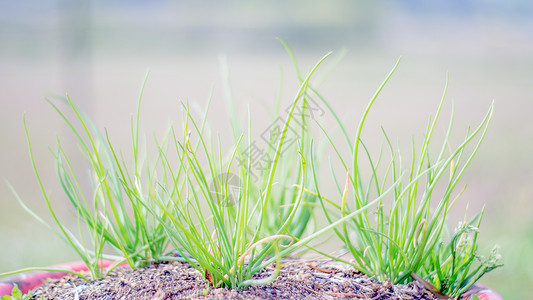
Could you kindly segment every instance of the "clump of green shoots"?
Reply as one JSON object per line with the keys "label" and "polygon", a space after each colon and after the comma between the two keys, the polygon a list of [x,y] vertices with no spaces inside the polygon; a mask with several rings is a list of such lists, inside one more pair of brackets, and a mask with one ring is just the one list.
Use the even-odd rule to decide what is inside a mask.
{"label": "clump of green shoots", "polygon": [[481,257],[478,253],[478,247],[477,240],[479,232],[479,228],[484,210],[469,221],[460,223],[447,243],[443,240],[436,244],[428,260],[419,273],[430,282],[436,290],[453,297],[458,297],[476,282],[485,274],[503,265],[500,263],[501,257],[498,251],[498,247],[494,247],[487,258]]}
{"label": "clump of green shoots", "polygon": [[[139,133],[139,121],[142,92],[138,103],[137,114],[131,121],[132,144],[132,156],[129,160],[115,147],[107,130],[102,135],[89,118],[80,111],[68,97],[60,100],[66,104],[73,118],[52,101],[50,103],[74,134],[89,165],[92,185],[91,194],[86,195],[68,156],[58,139],[57,150],[53,151],[60,182],[78,217],[78,234],[74,234],[57,217],[36,166],[28,128],[25,126],[32,163],[45,200],[57,228],[56,232],[80,257],[87,265],[93,280],[106,275],[102,259],[115,259],[113,267],[126,261],[133,269],[151,261],[174,260],[186,261],[199,270],[214,287],[245,288],[250,285],[270,283],[279,273],[281,266],[280,260],[303,246],[309,241],[340,224],[344,219],[302,238],[311,216],[311,208],[306,201],[311,197],[300,189],[274,191],[275,183],[296,180],[302,187],[307,185],[307,154],[312,145],[306,133],[305,121],[301,115],[301,135],[299,143],[288,149],[285,143],[290,123],[296,116],[296,107],[302,100],[305,114],[305,96],[310,78],[328,54],[315,65],[303,81],[288,112],[279,135],[271,140],[275,146],[265,173],[258,179],[253,179],[251,169],[254,162],[251,153],[241,152],[244,146],[243,135],[236,135],[236,144],[229,159],[223,157],[221,146],[213,146],[206,131],[207,123],[207,109],[200,123],[196,123],[187,105],[183,105],[183,130],[181,136],[171,127],[161,141],[155,138],[157,154],[154,160],[150,160],[140,144]],[[275,261],[276,271],[268,278],[256,280],[251,276]],[[237,186],[228,176],[239,158]],[[171,244],[181,255],[177,258],[165,254]],[[377,199],[346,217],[353,217],[379,200]],[[52,228],[33,212],[19,199],[24,208],[48,227]],[[115,251],[114,256],[103,253],[107,246]],[[88,236],[84,239],[83,224],[87,228]],[[250,129],[247,150],[252,142]],[[82,273],[75,273],[86,279]]]}
{"label": "clump of green shoots", "polygon": [[[412,161],[406,161],[399,150],[395,150],[387,134],[383,132],[390,158],[385,162],[383,174],[379,172],[385,160],[382,151],[377,158],[367,150],[362,137],[363,127],[371,108],[398,65],[399,60],[380,86],[364,112],[353,138],[349,138],[348,131],[341,122],[337,120],[352,155],[351,161],[340,155],[340,147],[330,136],[329,132],[321,127],[346,174],[339,180],[334,172],[333,175],[341,202],[335,202],[326,198],[320,191],[315,166],[313,166],[316,190],[307,192],[316,195],[326,217],[330,223],[367,204],[369,200],[382,195],[386,187],[392,185],[394,190],[386,201],[379,202],[376,210],[368,210],[344,223],[335,232],[354,259],[353,263],[338,258],[380,281],[389,280],[393,283],[407,283],[419,274],[437,285],[441,292],[458,295],[483,275],[498,265],[483,263],[470,274],[467,268],[472,267],[476,258],[477,240],[473,239],[468,247],[459,246],[457,242],[465,236],[470,227],[466,227],[452,238],[451,253],[441,246],[447,218],[462,191],[458,195],[454,194],[459,181],[478,150],[485,134],[492,115],[492,104],[479,126],[472,131],[468,130],[464,139],[456,148],[450,151],[453,117],[452,113],[447,132],[435,158],[430,155],[433,133],[440,115],[446,93],[447,85],[435,116],[430,119],[421,145],[417,147],[413,139],[411,150]],[[364,158],[371,171],[368,176],[362,173]],[[473,143],[472,149],[467,147]]]}
{"label": "clump of green shoots", "polygon": [[[78,221],[78,234],[76,235],[61,222],[54,211],[50,197],[46,191],[37,168],[28,129],[24,121],[30,155],[33,167],[49,211],[59,231],[53,228],[26,206],[17,195],[19,201],[27,211],[52,230],[72,248],[87,265],[91,278],[95,279],[103,277],[105,273],[125,261],[133,268],[141,266],[152,260],[160,260],[169,243],[160,219],[149,213],[143,202],[152,195],[143,192],[156,182],[156,174],[141,155],[139,140],[139,110],[131,122],[133,157],[128,161],[116,151],[106,131],[104,136],[100,133],[88,117],[81,112],[68,97],[57,99],[67,105],[74,118],[69,118],[64,110],[60,109],[52,100],[48,101],[75,135],[80,149],[89,164],[91,187],[90,194],[85,193],[71,162],[58,137],[56,150],[52,152],[56,162],[56,169],[63,190],[75,210]],[[106,245],[111,247],[120,256],[103,254]],[[106,269],[102,261],[104,259],[116,260],[116,264]],[[144,87],[144,83],[139,99],[139,107]],[[88,231],[84,234],[82,223]]]}
{"label": "clump of green shoots", "polygon": [[[169,190],[159,187],[160,194],[153,199],[172,199],[173,205],[167,206],[163,200],[148,209],[160,209],[169,222],[162,222],[172,243],[180,253],[181,257],[197,268],[214,287],[245,288],[250,285],[266,284],[274,280],[280,272],[282,258],[292,253],[313,239],[340,224],[342,220],[300,239],[304,232],[310,217],[310,209],[302,207],[306,201],[302,190],[293,188],[289,193],[284,189],[275,196],[273,189],[276,182],[296,178],[301,186],[306,186],[307,159],[304,155],[304,143],[299,143],[297,148],[284,149],[290,123],[293,118],[299,101],[306,101],[304,96],[310,78],[326,56],[319,61],[302,82],[286,117],[277,139],[271,139],[275,147],[263,178],[254,178],[252,174],[252,164],[256,163],[251,152],[253,140],[249,128],[247,145],[242,147],[243,135],[236,136],[236,145],[227,162],[223,159],[220,145],[215,152],[205,136],[204,129],[205,117],[201,124],[196,123],[187,106],[184,106],[184,126],[182,137],[178,138],[175,132],[171,133],[172,154],[179,168],[174,171],[166,148],[160,147],[160,159],[173,183]],[[252,279],[253,275],[275,261],[276,269],[269,277],[262,279]],[[233,164],[239,164],[238,173],[241,180],[236,193],[230,176]],[[367,206],[353,212],[351,217],[361,213]],[[293,150],[297,155],[285,155]],[[281,173],[277,167],[284,165]],[[282,150],[289,151],[282,157]]]}
{"label": "clump of green shoots", "polygon": [[32,292],[25,294],[18,288],[17,284],[15,284],[11,292],[11,295],[6,295],[0,296],[0,300],[27,300],[32,299]]}
{"label": "clump of green shoots", "polygon": [[[477,254],[477,235],[482,213],[458,228],[448,242],[444,240],[447,217],[462,192],[457,193],[456,188],[463,174],[477,152],[484,137],[492,115],[492,105],[478,127],[468,131],[460,144],[451,149],[453,112],[444,138],[433,158],[433,134],[443,106],[446,89],[434,117],[430,119],[420,146],[413,141],[411,149],[412,161],[407,162],[400,152],[393,147],[389,137],[383,129],[386,147],[376,159],[363,142],[363,127],[374,103],[398,66],[398,62],[379,88],[365,110],[353,137],[349,137],[348,131],[328,103],[308,81],[329,54],[325,56],[303,77],[288,46],[282,41],[294,63],[301,84],[277,134],[270,136],[263,172],[255,175],[250,112],[248,118],[248,135],[241,132],[231,104],[230,111],[235,145],[229,155],[223,154],[220,138],[217,145],[212,139],[207,120],[209,103],[198,123],[187,105],[182,103],[183,127],[180,131],[170,127],[162,139],[155,138],[156,156],[149,160],[147,148],[141,145],[139,130],[142,88],[136,114],[131,120],[132,156],[128,158],[114,146],[107,130],[102,134],[68,97],[60,101],[67,105],[72,118],[53,101],[49,101],[74,134],[89,165],[92,188],[90,194],[84,193],[80,179],[59,140],[53,153],[60,182],[78,217],[77,235],[68,229],[57,217],[36,166],[28,128],[25,124],[31,160],[46,203],[57,229],[53,229],[80,257],[87,264],[92,280],[106,275],[102,262],[103,258],[117,261],[111,268],[125,262],[134,268],[156,261],[178,260],[188,262],[203,274],[213,287],[244,288],[273,281],[280,272],[282,258],[303,247],[314,248],[308,243],[332,229],[356,261],[351,262],[323,253],[327,256],[347,263],[380,281],[389,280],[393,283],[406,283],[414,278],[429,282],[439,292],[454,296],[459,295],[486,273],[499,266],[495,252],[485,261]],[[316,96],[335,118],[351,155],[350,160],[342,156],[340,147],[328,131],[316,122],[343,170],[341,180],[336,172],[331,173],[339,194],[327,199],[321,189],[317,168],[322,162],[311,137],[310,120],[306,118],[306,107],[309,95]],[[321,229],[305,234],[314,216],[316,206],[320,207],[329,224]],[[274,262],[276,267],[270,277],[253,280],[253,275]],[[287,143],[291,126],[298,129],[296,143]],[[50,228],[46,223],[17,197],[25,209]],[[178,257],[166,255],[172,246],[180,253]],[[370,168],[370,175],[363,174],[363,160]],[[103,251],[109,248],[115,251],[112,256]],[[331,170],[335,170],[334,162],[330,162]]]}
{"label": "clump of green shoots", "polygon": [[[300,239],[308,228],[309,223],[313,221],[313,210],[315,206],[316,197],[305,193],[300,193],[292,184],[301,183],[306,186],[312,182],[310,170],[307,166],[310,160],[317,160],[316,156],[312,157],[310,150],[313,146],[312,135],[310,131],[310,124],[313,114],[312,110],[309,106],[309,84],[303,84],[296,100],[290,103],[293,104],[283,111],[281,107],[281,96],[275,104],[268,107],[272,109],[270,117],[271,123],[264,132],[260,133],[262,141],[266,143],[265,148],[257,144],[261,141],[253,140],[252,124],[249,124],[246,136],[242,134],[234,105],[226,63],[222,61],[223,76],[227,79],[225,86],[227,102],[236,150],[233,164],[237,170],[234,175],[239,178],[250,179],[247,192],[253,206],[258,206],[257,201],[265,201],[266,205],[265,210],[269,212],[265,214],[262,210],[254,209],[251,221],[261,223],[261,228],[266,235],[275,235],[280,233],[280,228],[284,228],[287,234],[296,239]],[[275,172],[271,172],[271,166],[275,166]],[[300,163],[304,164],[303,168],[298,167]],[[285,222],[292,217],[292,222]],[[301,78],[302,84],[306,78]],[[283,137],[282,145],[279,144]],[[285,118],[280,117],[285,114]]]}

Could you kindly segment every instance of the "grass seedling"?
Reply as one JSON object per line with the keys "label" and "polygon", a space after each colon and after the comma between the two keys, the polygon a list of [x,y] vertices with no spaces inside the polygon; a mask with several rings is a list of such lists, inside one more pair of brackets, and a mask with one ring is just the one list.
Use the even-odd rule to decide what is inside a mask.
{"label": "grass seedling", "polygon": [[[253,140],[250,122],[247,136],[243,136],[237,118],[229,80],[227,78],[225,87],[230,119],[233,129],[234,142],[237,147],[235,154],[236,173],[241,179],[251,175],[251,183],[247,192],[250,196],[253,206],[257,206],[256,200],[268,196],[266,208],[266,213],[259,210],[254,210],[255,216],[252,220],[259,221],[265,234],[272,235],[279,234],[279,230],[288,218],[292,218],[286,230],[291,236],[297,239],[301,238],[311,221],[316,198],[306,194],[301,194],[293,187],[294,183],[305,181],[306,186],[310,181],[310,172],[306,166],[301,173],[298,166],[303,157],[308,165],[310,160],[317,158],[309,156],[313,141],[308,127],[314,113],[309,105],[308,85],[304,85],[299,94],[301,99],[286,109],[281,109],[281,97],[277,98],[277,103],[268,107],[274,109],[271,113],[271,124],[267,126],[258,139]],[[229,78],[225,61],[222,61],[223,77]],[[274,162],[277,166],[272,180],[271,166]],[[283,147],[277,147],[283,134]],[[263,194],[266,186],[270,186],[267,193]],[[267,146],[257,145],[261,142],[266,142]],[[298,205],[297,210],[293,209],[295,205]],[[280,94],[282,89],[281,83]]]}
{"label": "grass seedling", "polygon": [[502,266],[499,262],[501,258],[498,252],[498,248],[494,247],[487,258],[480,257],[477,252],[478,248],[477,239],[479,232],[479,228],[483,214],[483,210],[469,222],[464,222],[459,225],[447,243],[443,240],[436,244],[429,259],[420,272],[435,288],[443,293],[453,297],[458,297],[483,276],[487,273],[497,268]]}
{"label": "grass seedling", "polygon": [[[346,140],[348,148],[352,154],[352,161],[347,161],[340,153],[339,144],[333,140],[329,133],[319,125],[346,174],[345,181],[339,180],[335,173],[332,174],[342,202],[334,202],[324,197],[319,188],[316,166],[312,166],[316,190],[306,192],[316,196],[328,221],[332,224],[336,218],[343,218],[355,209],[365,206],[373,197],[381,196],[388,183],[401,182],[394,185],[394,191],[388,201],[379,203],[376,211],[367,210],[341,225],[335,232],[352,255],[355,261],[352,265],[366,274],[380,281],[389,280],[393,283],[405,283],[411,281],[411,275],[416,274],[426,267],[426,279],[443,280],[446,275],[446,284],[439,285],[443,292],[461,293],[485,273],[493,269],[496,265],[492,263],[486,264],[469,273],[468,269],[475,256],[476,238],[468,248],[452,245],[451,259],[436,259],[433,251],[439,248],[450,209],[456,203],[458,196],[454,198],[454,192],[464,172],[478,150],[485,134],[492,115],[492,105],[479,126],[472,131],[468,130],[464,139],[453,151],[449,151],[453,122],[453,112],[449,123],[447,132],[435,159],[431,155],[433,133],[441,112],[447,89],[447,85],[434,118],[430,118],[421,146],[417,149],[414,140],[412,146],[412,161],[406,164],[399,150],[395,150],[387,134],[383,131],[390,158],[384,169],[384,173],[379,173],[384,160],[382,151],[377,159],[367,149],[363,141],[362,134],[365,121],[373,105],[398,66],[399,60],[392,70],[380,86],[364,112],[351,143],[346,129],[338,117],[334,115]],[[368,176],[362,173],[363,157],[371,170]],[[356,189],[350,196],[342,186],[352,186]],[[451,241],[455,243],[460,239],[457,235]],[[320,97],[327,106],[332,111],[327,102]],[[464,230],[458,235],[464,238]],[[442,257],[443,253],[438,253],[436,257]],[[472,149],[467,147],[473,143]]]}
{"label": "grass seedling", "polygon": [[[116,149],[108,132],[100,133],[90,119],[79,110],[69,98],[61,99],[74,117],[67,117],[67,113],[52,101],[50,103],[74,134],[89,166],[92,186],[92,195],[85,194],[67,153],[58,138],[57,150],[53,151],[60,182],[78,217],[78,235],[73,234],[57,217],[36,166],[28,128],[25,126],[33,167],[50,213],[59,230],[55,232],[73,248],[87,265],[93,279],[101,278],[105,273],[100,264],[101,260],[108,257],[104,252],[104,247],[109,246],[118,254],[117,264],[126,261],[133,269],[151,260],[185,260],[197,268],[213,286],[239,288],[271,282],[279,274],[282,257],[291,254],[310,240],[340,224],[343,220],[301,239],[311,216],[311,209],[305,198],[315,198],[291,186],[296,182],[305,187],[307,183],[307,157],[313,144],[307,134],[307,122],[304,118],[306,102],[305,96],[309,80],[327,54],[313,68],[302,83],[277,135],[269,136],[274,150],[267,152],[272,157],[260,179],[252,177],[251,129],[248,134],[248,152],[242,151],[243,135],[239,136],[229,159],[223,158],[220,142],[217,149],[207,137],[207,109],[201,123],[196,123],[187,105],[183,105],[183,131],[180,138],[172,126],[161,141],[155,139],[157,154],[154,160],[149,160],[139,141],[139,116],[141,97],[131,128],[133,156],[128,160]],[[299,102],[303,102],[300,118],[300,138],[291,148],[287,146],[289,127],[296,117],[296,109]],[[269,278],[252,279],[253,275],[273,262],[277,262],[275,271]],[[163,255],[170,242],[182,256],[178,258]],[[237,186],[230,178],[231,169],[239,158]],[[278,192],[273,188],[280,182],[293,189],[282,188]],[[83,237],[83,224],[88,230],[88,244]],[[20,201],[22,205],[41,222],[46,223]],[[361,213],[366,207],[362,207],[349,216]]]}
{"label": "grass seedling", "polygon": [[23,294],[21,290],[18,288],[17,284],[15,284],[11,292],[11,295],[5,295],[0,297],[0,300],[27,300],[32,299],[32,295],[31,293]]}
{"label": "grass seedling", "polygon": [[[276,199],[274,188],[277,182],[297,177],[299,186],[306,187],[308,162],[312,160],[312,142],[308,141],[310,152],[303,152],[305,140],[300,140],[297,148],[284,149],[291,120],[295,117],[296,107],[300,101],[304,101],[309,79],[327,55],[309,72],[302,82],[276,139],[271,139],[275,147],[263,179],[253,177],[252,166],[255,162],[252,153],[251,129],[248,133],[248,144],[244,153],[240,152],[243,135],[237,136],[235,148],[225,161],[221,149],[211,145],[204,131],[205,117],[199,125],[190,113],[188,105],[184,105],[184,127],[181,138],[171,129],[172,152],[160,146],[160,161],[174,183],[167,188],[160,185],[155,188],[160,195],[154,199],[172,199],[173,205],[167,206],[164,201],[149,210],[161,209],[169,222],[162,222],[170,239],[183,258],[198,269],[214,287],[245,288],[250,285],[266,284],[272,281],[280,273],[281,258],[293,253],[311,241],[379,202],[381,197],[372,201],[320,230],[302,238],[309,217],[308,212],[298,213],[305,201],[303,189],[286,190],[288,202],[283,203],[284,199]],[[274,262],[277,266],[271,276],[263,279],[251,279],[254,274]],[[229,175],[236,163],[240,179],[237,193]],[[298,156],[298,161],[286,153],[292,149]],[[297,176],[292,176],[292,169],[299,171]],[[307,133],[305,126],[301,133]],[[283,169],[277,170],[283,164]]]}
{"label": "grass seedling", "polygon": [[[49,101],[76,138],[90,170],[91,194],[84,193],[80,179],[59,139],[53,153],[60,182],[78,217],[77,235],[65,227],[56,214],[37,169],[29,132],[25,123],[31,161],[46,203],[57,229],[53,229],[87,264],[92,280],[106,275],[101,263],[104,258],[114,258],[117,265],[126,261],[133,269],[152,261],[173,260],[186,261],[200,271],[213,287],[242,288],[272,282],[280,272],[282,258],[304,247],[314,249],[309,243],[332,229],[356,261],[350,262],[319,251],[326,256],[345,262],[380,281],[389,280],[393,283],[405,283],[416,277],[428,282],[442,293],[458,296],[486,273],[499,266],[495,252],[486,260],[477,255],[477,234],[483,213],[460,226],[447,242],[443,237],[446,232],[446,219],[463,191],[456,192],[457,185],[480,146],[492,116],[492,105],[478,127],[467,132],[460,144],[452,148],[453,111],[443,141],[435,148],[433,135],[444,103],[447,85],[434,117],[430,118],[420,146],[413,140],[410,151],[413,159],[408,162],[383,130],[386,146],[376,158],[363,142],[363,128],[373,105],[398,66],[398,61],[367,106],[353,137],[329,104],[309,82],[328,53],[303,77],[287,44],[282,41],[295,65],[300,86],[289,108],[282,113],[279,104],[274,115],[274,130],[267,135],[268,146],[260,159],[255,155],[250,112],[248,112],[248,135],[240,130],[229,91],[230,121],[233,127],[234,146],[229,154],[223,153],[221,141],[212,139],[207,120],[209,103],[199,123],[187,104],[182,104],[182,131],[176,131],[172,126],[162,138],[155,137],[156,156],[151,160],[146,146],[141,145],[139,129],[142,92],[131,125],[131,156],[127,160],[114,144],[106,129],[102,134],[85,114],[81,112],[68,97],[59,101],[68,107],[66,111],[53,101]],[[349,159],[341,155],[340,143],[314,119],[323,135],[322,139],[335,155],[339,166],[330,160],[333,180],[338,192],[337,196],[326,198],[320,184],[318,169],[322,162],[311,135],[308,102],[311,96],[318,98],[336,120],[351,155]],[[307,233],[316,206],[320,207],[329,224],[320,230]],[[276,268],[268,278],[254,279],[253,275],[273,263]],[[179,253],[178,257],[164,255],[172,245]],[[17,196],[24,208],[47,226],[52,228],[26,206]],[[108,247],[114,250],[113,256],[103,252]],[[263,164],[257,174],[258,159]],[[286,111],[286,118],[277,117]]]}
{"label": "grass seedling", "polygon": [[[304,185],[307,166],[302,143],[298,144],[298,160],[294,160],[290,155],[284,156],[285,172],[278,176],[278,166],[282,161],[282,151],[292,151],[284,148],[291,120],[298,102],[302,101],[309,79],[326,56],[318,62],[302,83],[278,135],[270,140],[275,147],[262,179],[253,177],[252,166],[255,162],[251,152],[251,131],[249,131],[248,144],[244,153],[240,151],[243,138],[242,133],[236,140],[236,145],[227,162],[223,161],[220,146],[216,152],[205,137],[203,126],[199,126],[192,117],[187,106],[184,106],[185,116],[183,136],[180,140],[172,130],[175,157],[178,162],[178,173],[173,169],[166,151],[160,150],[161,158],[175,184],[159,198],[171,198],[175,202],[171,208],[160,202],[158,207],[170,221],[164,225],[171,240],[184,258],[199,269],[214,287],[223,286],[234,288],[244,288],[253,284],[264,284],[273,280],[279,272],[281,257],[295,251],[294,238],[303,234],[310,212],[300,213],[304,195],[302,191],[293,189],[293,194],[288,196],[288,203],[284,203],[283,194],[280,200],[272,195],[276,180],[286,180],[290,177],[299,179],[300,184]],[[254,274],[273,261],[277,261],[276,269],[270,277],[259,280],[251,279]],[[229,174],[233,164],[239,164],[238,171],[240,182],[236,195],[228,176],[217,176],[221,174]],[[297,170],[298,174],[295,176],[287,170]],[[228,203],[228,199],[235,200]]]}
{"label": "grass seedling", "polygon": [[[53,151],[58,175],[63,190],[75,210],[78,220],[78,236],[66,228],[58,218],[52,206],[52,202],[45,189],[36,165],[28,129],[25,125],[31,161],[49,211],[59,231],[54,230],[80,257],[86,264],[93,279],[100,278],[105,275],[101,261],[105,258],[118,260],[111,268],[126,261],[133,269],[151,260],[158,260],[164,255],[168,242],[165,232],[159,218],[152,217],[142,202],[151,200],[145,197],[144,191],[155,180],[153,171],[144,162],[139,143],[139,112],[142,95],[141,89],[136,117],[132,119],[132,133],[133,151],[132,166],[130,167],[120,153],[116,152],[106,131],[105,138],[96,128],[89,118],[80,111],[68,97],[59,101],[65,103],[74,116],[72,121],[52,100],[48,101],[76,136],[80,148],[89,165],[92,188],[92,195],[85,195],[72,164],[59,139],[57,143],[57,150]],[[107,255],[103,252],[106,245],[111,246],[120,257]],[[26,206],[17,195],[19,201],[27,211],[47,226],[52,228]],[[84,239],[82,224],[87,228],[89,237]]]}

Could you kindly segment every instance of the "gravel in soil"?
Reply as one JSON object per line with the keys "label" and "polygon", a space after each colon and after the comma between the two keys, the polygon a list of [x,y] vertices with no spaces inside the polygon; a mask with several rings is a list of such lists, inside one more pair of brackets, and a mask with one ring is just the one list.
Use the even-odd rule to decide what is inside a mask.
{"label": "gravel in soil", "polygon": [[[87,282],[73,275],[50,281],[34,291],[34,299],[61,299],[65,300],[84,299],[110,300],[115,299],[125,300],[130,299],[291,299],[371,299],[375,300],[386,299],[437,299],[417,282],[412,282],[406,285],[393,285],[389,282],[379,283],[362,274],[353,268],[328,261],[296,261],[284,261],[281,272],[277,279],[270,284],[262,286],[251,286],[245,290],[235,290],[223,288],[212,288],[203,275],[193,267],[186,263],[172,262],[134,270],[126,266],[117,268],[102,280]],[[273,272],[274,267],[269,267],[255,274],[254,278],[265,278]]]}

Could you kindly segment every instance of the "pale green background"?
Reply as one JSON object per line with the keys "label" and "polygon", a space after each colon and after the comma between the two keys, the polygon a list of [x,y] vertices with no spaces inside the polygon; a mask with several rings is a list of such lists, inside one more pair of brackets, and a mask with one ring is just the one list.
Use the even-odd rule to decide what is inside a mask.
{"label": "pale green background", "polygon": [[[163,130],[169,123],[180,124],[178,102],[187,100],[203,105],[212,86],[215,94],[209,121],[222,131],[227,130],[219,62],[221,54],[227,57],[234,94],[241,110],[250,104],[257,134],[269,125],[262,103],[271,103],[278,93],[281,67],[284,80],[284,104],[289,102],[297,87],[293,69],[286,53],[275,37],[283,38],[292,45],[302,67],[306,69],[328,51],[348,50],[346,56],[321,85],[321,90],[346,121],[355,126],[366,103],[399,56],[404,56],[400,66],[370,116],[366,140],[372,141],[382,123],[395,138],[407,143],[411,135],[421,136],[428,116],[435,109],[444,87],[446,72],[450,73],[449,103],[455,102],[458,133],[461,137],[466,125],[478,123],[491,102],[495,101],[494,119],[484,144],[465,177],[468,187],[455,211],[456,218],[462,217],[466,203],[470,202],[469,215],[487,205],[480,239],[485,248],[500,243],[506,266],[482,279],[508,299],[531,299],[528,286],[533,280],[533,243],[532,236],[533,164],[533,5],[527,0],[504,1],[237,1],[206,1],[119,1],[109,5],[104,1],[66,1],[30,2],[0,1],[0,176],[11,183],[28,205],[50,220],[30,165],[21,117],[26,113],[39,167],[57,210],[66,223],[75,226],[75,218],[57,183],[48,146],[54,146],[57,134],[68,144],[74,139],[44,99],[45,94],[67,94],[91,116],[100,128],[107,127],[117,143],[127,147],[130,115],[134,112],[138,91],[147,69],[150,74],[144,97],[142,128],[147,133]],[[1,182],[0,190],[0,272],[31,266],[44,266],[77,259],[71,250],[21,209],[6,184]],[[75,143],[66,147],[79,159]]]}

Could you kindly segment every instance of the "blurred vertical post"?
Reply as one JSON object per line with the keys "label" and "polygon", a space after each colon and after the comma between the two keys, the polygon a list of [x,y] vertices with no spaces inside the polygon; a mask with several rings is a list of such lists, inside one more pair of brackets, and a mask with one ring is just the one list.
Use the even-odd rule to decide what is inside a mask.
{"label": "blurred vertical post", "polygon": [[91,5],[91,1],[73,0],[59,0],[62,12],[61,29],[61,58],[60,56],[62,78],[66,91],[74,102],[86,113],[90,116],[92,115],[93,102],[91,98],[92,82],[92,49],[91,32],[92,28]]}

